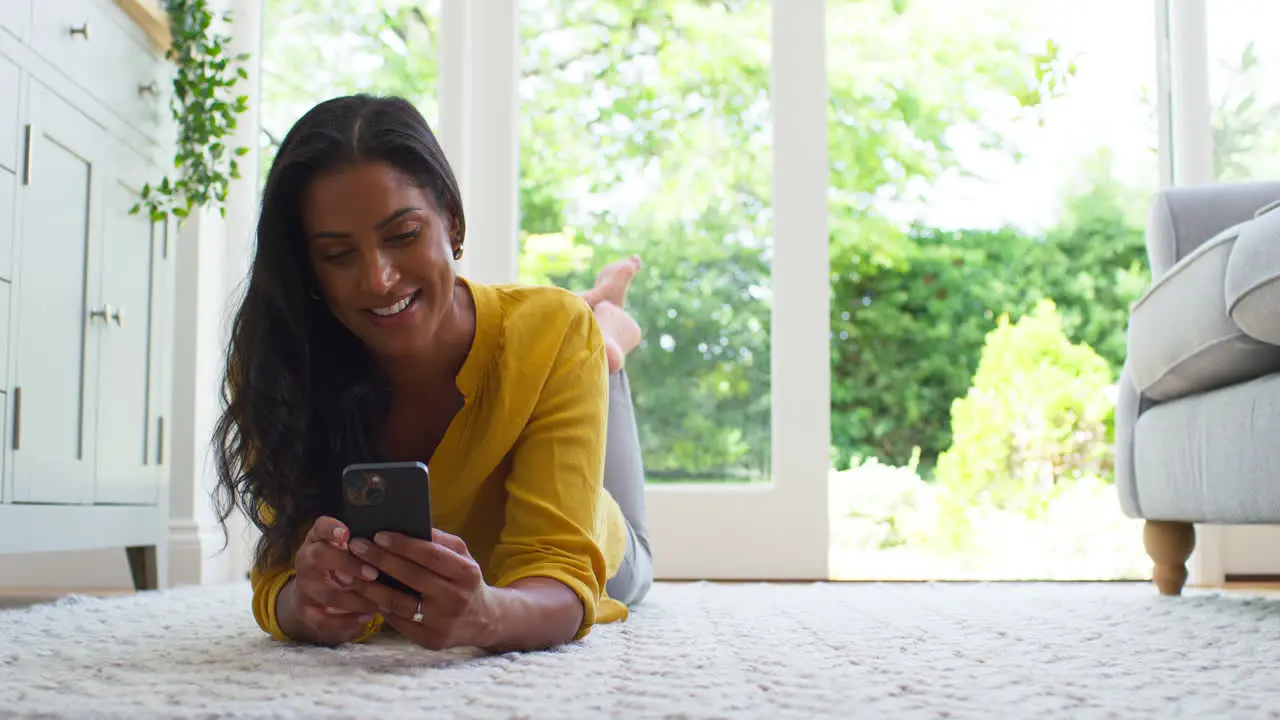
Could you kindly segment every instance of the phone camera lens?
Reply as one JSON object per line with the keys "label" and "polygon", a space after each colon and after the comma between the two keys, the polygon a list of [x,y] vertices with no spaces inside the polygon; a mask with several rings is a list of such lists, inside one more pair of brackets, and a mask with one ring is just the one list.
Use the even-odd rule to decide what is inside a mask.
{"label": "phone camera lens", "polygon": [[379,504],[385,499],[385,491],[379,487],[369,487],[365,492],[365,501],[369,504]]}
{"label": "phone camera lens", "polygon": [[344,483],[346,495],[351,502],[356,502],[362,496],[364,489],[364,484],[361,478],[357,477],[348,477]]}

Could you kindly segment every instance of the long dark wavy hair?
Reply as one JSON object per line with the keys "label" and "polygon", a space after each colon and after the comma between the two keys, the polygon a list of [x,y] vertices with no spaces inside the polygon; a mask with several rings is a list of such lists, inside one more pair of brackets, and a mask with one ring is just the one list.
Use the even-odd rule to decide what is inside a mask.
{"label": "long dark wavy hair", "polygon": [[455,244],[461,244],[465,227],[461,197],[453,171],[426,120],[404,99],[354,95],[324,101],[305,114],[284,138],[265,182],[254,258],[242,299],[231,328],[222,393],[223,410],[215,428],[213,443],[218,481],[213,497],[225,539],[227,519],[237,506],[261,532],[254,563],[273,567],[287,564],[313,522],[321,515],[336,515],[340,501],[340,473],[347,464],[380,459],[379,442],[389,402],[389,384],[361,342],[334,317],[324,302],[312,267],[302,220],[302,197],[315,177],[356,163],[384,161],[409,176],[416,185],[432,193]]}

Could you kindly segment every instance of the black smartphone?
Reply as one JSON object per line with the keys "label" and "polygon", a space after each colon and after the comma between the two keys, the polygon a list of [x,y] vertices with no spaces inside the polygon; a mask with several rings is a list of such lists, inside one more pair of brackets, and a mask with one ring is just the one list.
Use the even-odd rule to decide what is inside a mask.
{"label": "black smartphone", "polygon": [[[371,542],[378,532],[389,531],[428,541],[432,540],[432,528],[429,475],[428,467],[420,462],[351,464],[344,469],[342,475],[343,515],[341,519],[348,527],[351,538],[362,538]],[[380,573],[377,581],[411,595],[420,594],[386,573]]]}

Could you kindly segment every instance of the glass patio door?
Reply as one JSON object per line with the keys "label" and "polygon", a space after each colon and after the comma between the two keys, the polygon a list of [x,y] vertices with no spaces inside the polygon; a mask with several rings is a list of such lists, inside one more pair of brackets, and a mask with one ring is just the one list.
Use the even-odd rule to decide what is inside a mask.
{"label": "glass patio door", "polygon": [[604,0],[508,0],[484,5],[483,20],[464,3],[442,5],[441,130],[447,153],[461,161],[469,224],[466,273],[480,281],[555,284],[579,290],[590,286],[600,265],[638,253],[644,261],[627,305],[645,331],[645,343],[627,359],[646,466],[649,523],[657,574],[664,579],[825,579],[827,575],[827,481],[829,462],[829,388],[826,102],[823,2],[665,2],[638,9]]}

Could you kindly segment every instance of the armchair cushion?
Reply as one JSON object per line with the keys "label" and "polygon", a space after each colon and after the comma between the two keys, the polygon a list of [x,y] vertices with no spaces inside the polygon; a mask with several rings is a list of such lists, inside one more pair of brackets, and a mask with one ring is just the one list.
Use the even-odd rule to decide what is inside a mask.
{"label": "armchair cushion", "polygon": [[1280,369],[1280,347],[1263,342],[1245,333],[1228,314],[1226,283],[1227,269],[1235,244],[1248,222],[1229,227],[1198,247],[1158,278],[1132,309],[1129,330],[1129,364],[1135,385],[1142,395],[1156,401],[1166,401],[1252,379]]}
{"label": "armchair cushion", "polygon": [[1271,344],[1280,345],[1280,209],[1280,203],[1273,203],[1259,211],[1256,218],[1241,228],[1238,239],[1227,265],[1225,286],[1227,307],[1231,320],[1250,336]]}
{"label": "armchair cushion", "polygon": [[1280,516],[1280,481],[1275,470],[1280,464],[1280,444],[1274,440],[1280,432],[1280,415],[1274,411],[1280,392],[1280,374],[1273,374],[1230,387],[1158,405],[1142,413],[1133,431],[1134,507],[1140,501],[1141,518],[1232,524],[1275,523]]}

